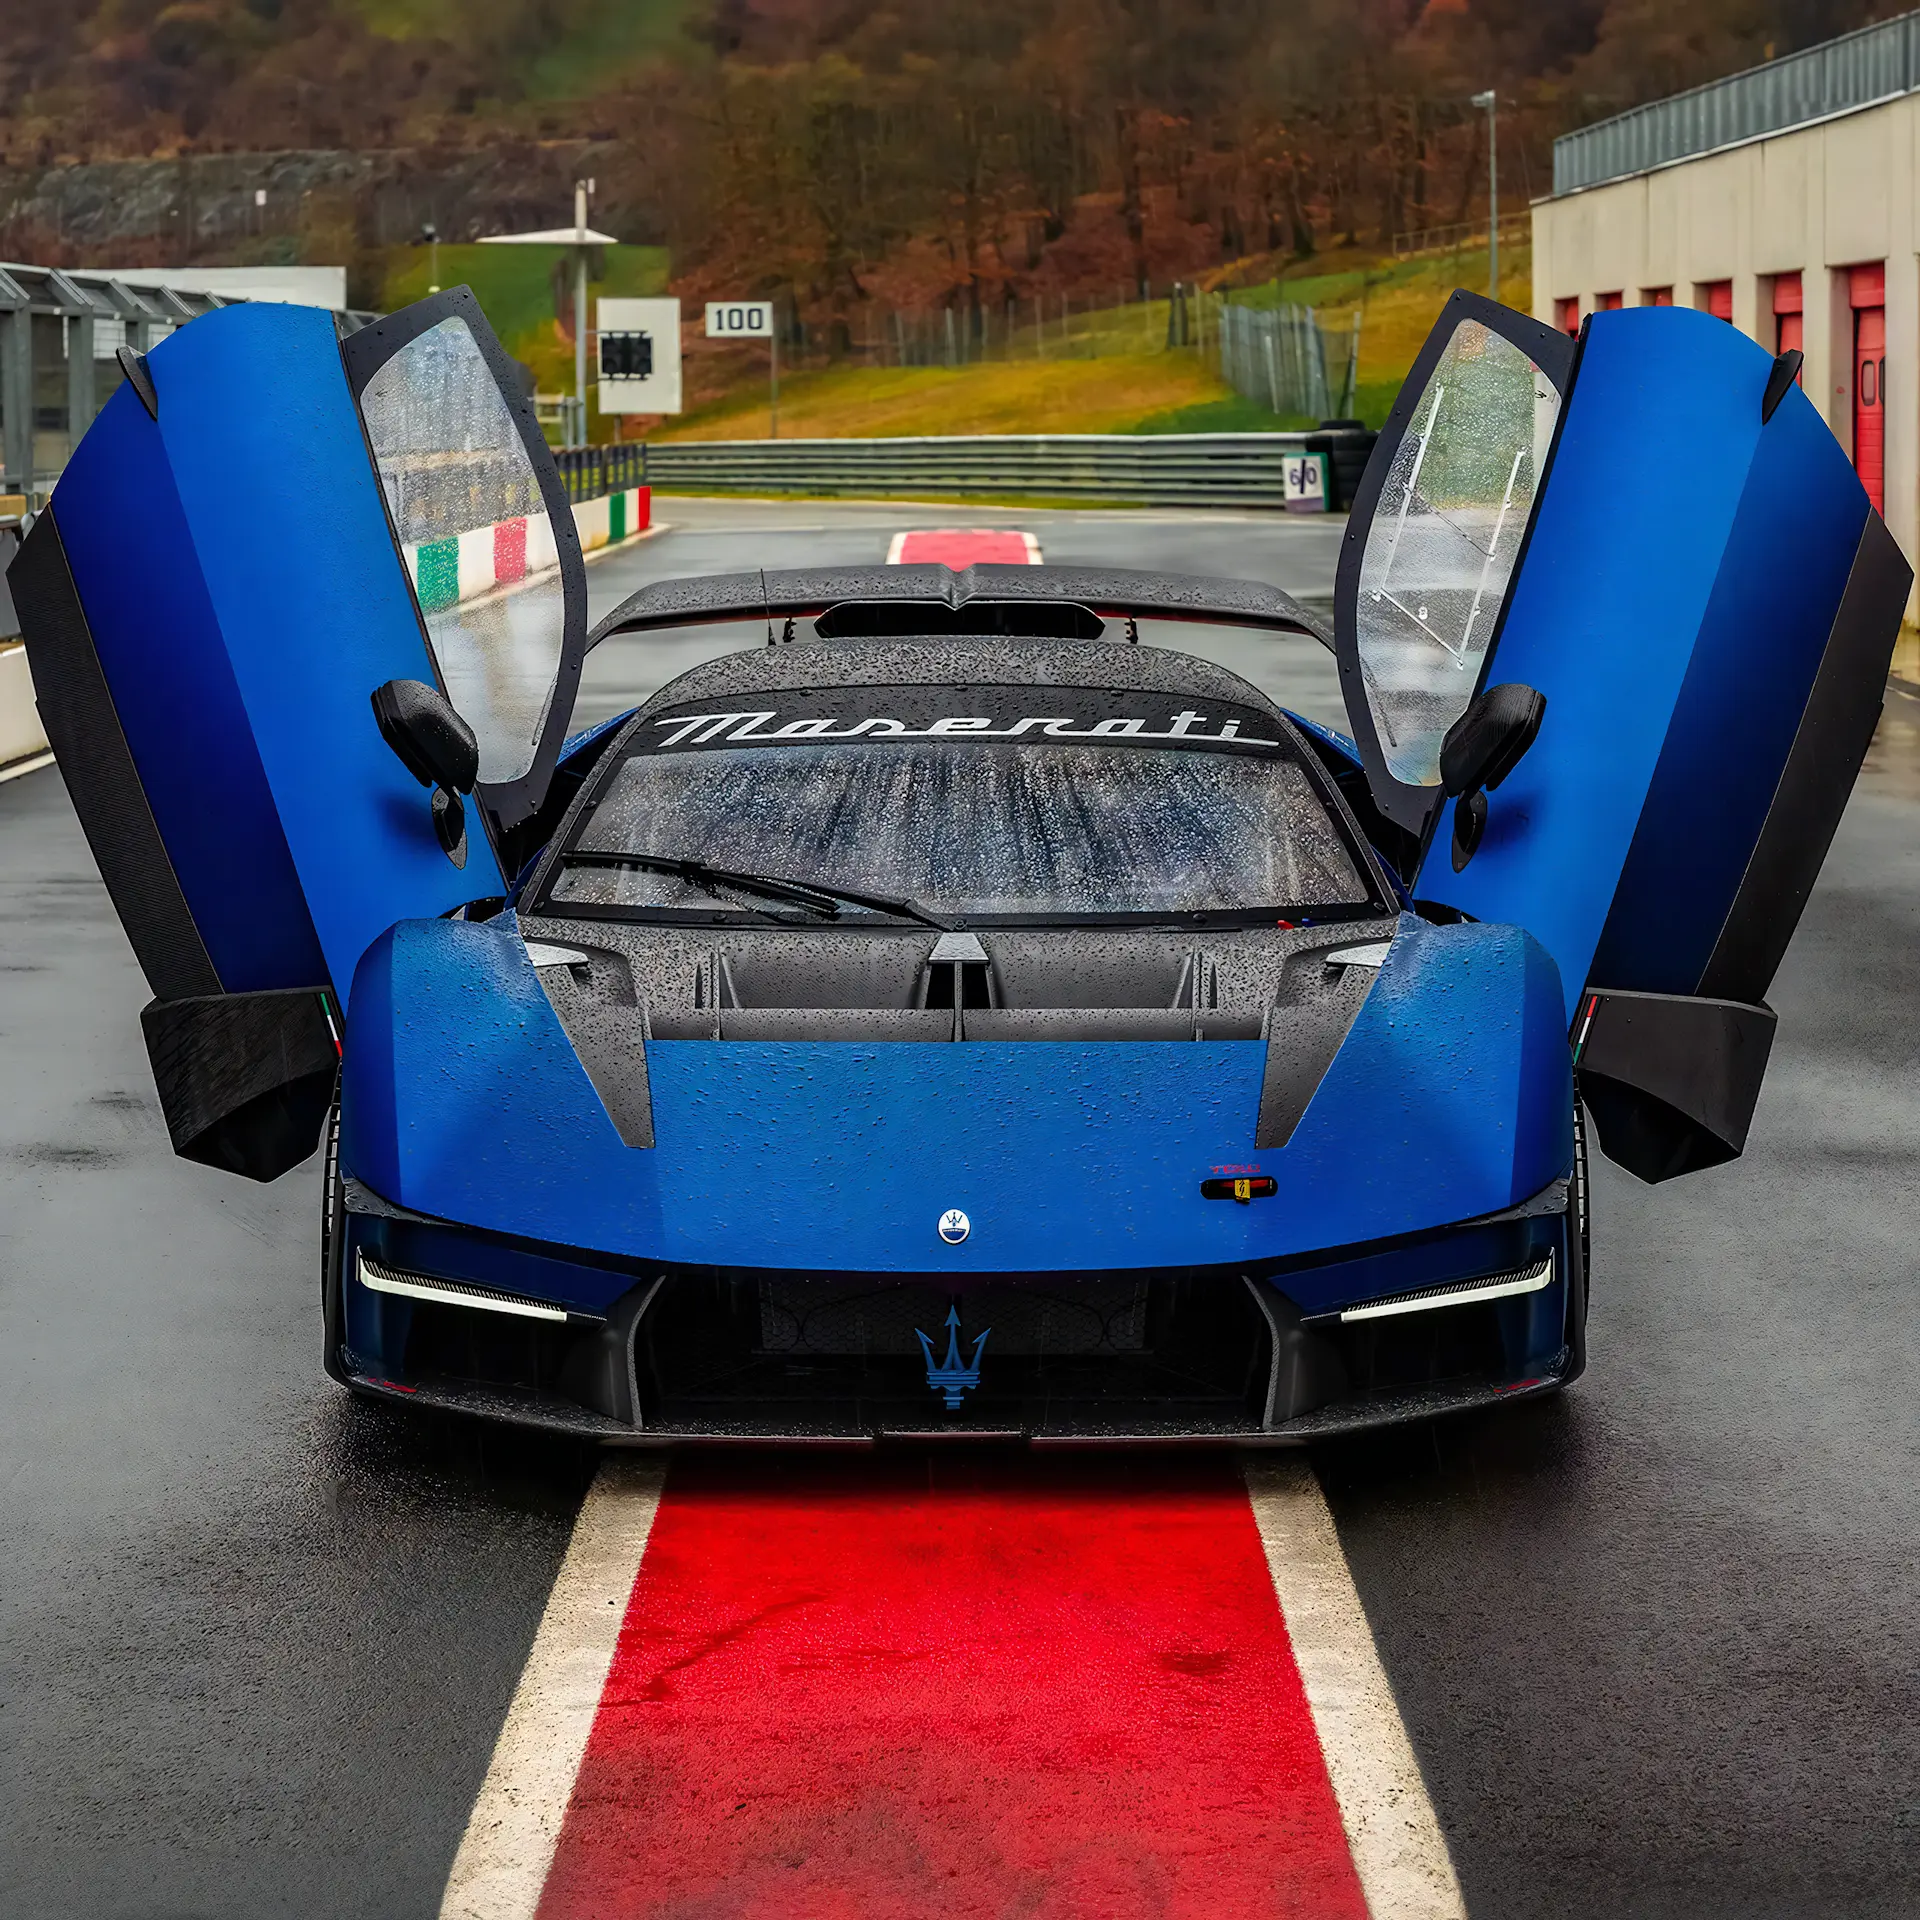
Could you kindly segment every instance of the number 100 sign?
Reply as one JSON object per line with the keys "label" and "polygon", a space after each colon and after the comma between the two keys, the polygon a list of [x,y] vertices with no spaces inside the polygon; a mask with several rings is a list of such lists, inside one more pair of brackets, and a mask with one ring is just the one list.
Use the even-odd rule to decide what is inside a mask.
{"label": "number 100 sign", "polygon": [[737,338],[772,338],[774,331],[772,303],[768,301],[722,301],[708,303],[706,307],[706,332],[708,337]]}

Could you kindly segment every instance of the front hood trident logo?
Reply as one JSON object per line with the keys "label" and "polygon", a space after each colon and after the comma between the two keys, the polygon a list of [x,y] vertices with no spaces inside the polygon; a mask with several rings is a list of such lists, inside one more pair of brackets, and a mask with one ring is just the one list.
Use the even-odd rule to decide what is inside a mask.
{"label": "front hood trident logo", "polygon": [[991,1329],[986,1329],[973,1341],[971,1364],[962,1364],[959,1351],[960,1322],[957,1306],[951,1307],[945,1323],[948,1331],[947,1350],[943,1361],[936,1365],[930,1338],[916,1327],[915,1332],[926,1358],[928,1388],[944,1395],[945,1408],[953,1411],[961,1406],[964,1392],[977,1387],[980,1381],[980,1355]]}

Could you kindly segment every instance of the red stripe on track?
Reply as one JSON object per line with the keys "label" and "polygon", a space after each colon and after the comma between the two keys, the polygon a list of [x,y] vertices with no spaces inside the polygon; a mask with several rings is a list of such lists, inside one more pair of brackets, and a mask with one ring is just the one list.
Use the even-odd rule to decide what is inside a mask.
{"label": "red stripe on track", "polygon": [[938,563],[957,571],[976,563],[1029,564],[1034,556],[1029,534],[1014,529],[978,530],[948,529],[908,531],[898,536],[896,561],[905,564]]}
{"label": "red stripe on track", "polygon": [[819,1920],[1203,1916],[1365,1916],[1365,1907],[1241,1478],[1231,1461],[939,1454],[885,1457],[683,1457],[673,1465],[539,1910],[543,1920],[618,1920],[687,1915]]}

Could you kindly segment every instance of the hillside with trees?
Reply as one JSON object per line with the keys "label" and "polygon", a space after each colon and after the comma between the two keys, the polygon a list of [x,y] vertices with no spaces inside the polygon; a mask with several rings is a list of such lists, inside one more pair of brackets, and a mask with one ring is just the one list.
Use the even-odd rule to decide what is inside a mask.
{"label": "hillside with trees", "polygon": [[[14,257],[78,259],[139,250],[125,223],[132,189],[105,161],[243,182],[272,156],[304,156],[314,180],[275,221],[211,212],[209,195],[153,214],[172,259],[353,255],[365,289],[372,256],[432,216],[450,241],[546,207],[539,225],[567,217],[562,185],[576,169],[596,176],[595,222],[629,241],[671,248],[679,292],[775,293],[824,351],[849,350],[893,307],[1007,310],[1037,296],[1120,297],[1179,279],[1223,286],[1267,279],[1283,266],[1485,219],[1485,121],[1467,103],[1484,86],[1501,90],[1503,174],[1517,205],[1549,183],[1552,138],[1570,127],[1901,10],[1860,0],[947,0],[937,8],[876,0],[69,0],[65,6],[0,8],[0,238]],[[75,182],[107,182],[75,205]]]}

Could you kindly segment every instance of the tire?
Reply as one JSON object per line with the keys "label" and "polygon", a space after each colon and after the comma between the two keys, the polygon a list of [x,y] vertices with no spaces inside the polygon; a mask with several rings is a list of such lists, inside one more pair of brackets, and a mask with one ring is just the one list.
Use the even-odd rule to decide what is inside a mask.
{"label": "tire", "polygon": [[320,1231],[320,1275],[322,1304],[326,1305],[334,1266],[344,1235],[344,1191],[339,1161],[340,1108],[337,1096],[328,1113],[323,1134],[323,1183]]}
{"label": "tire", "polygon": [[1587,1363],[1586,1330],[1590,1292],[1590,1216],[1586,1122],[1584,1111],[1576,1096],[1573,1112],[1574,1151],[1565,1218],[1569,1261],[1566,1334],[1569,1363],[1561,1381],[1563,1385],[1581,1376]]}
{"label": "tire", "polygon": [[1581,1286],[1581,1317],[1584,1324],[1589,1288],[1591,1246],[1587,1135],[1584,1110],[1576,1097],[1573,1116],[1574,1158],[1569,1190],[1568,1217],[1568,1236],[1570,1248],[1577,1245]]}
{"label": "tire", "polygon": [[347,1377],[341,1353],[344,1337],[344,1284],[342,1266],[346,1238],[345,1223],[344,1183],[340,1167],[340,1106],[337,1091],[323,1133],[323,1182],[320,1230],[320,1275],[323,1330],[323,1368],[330,1377],[344,1381]]}

